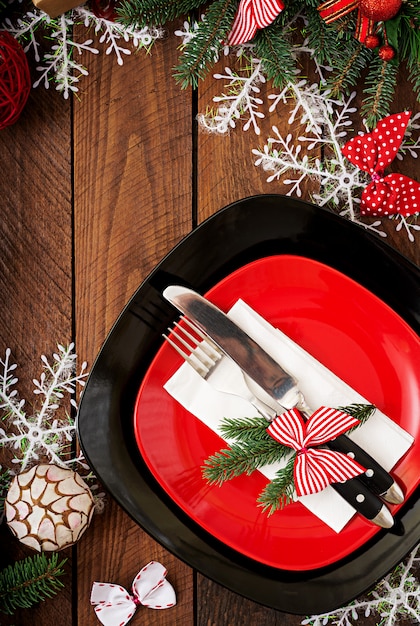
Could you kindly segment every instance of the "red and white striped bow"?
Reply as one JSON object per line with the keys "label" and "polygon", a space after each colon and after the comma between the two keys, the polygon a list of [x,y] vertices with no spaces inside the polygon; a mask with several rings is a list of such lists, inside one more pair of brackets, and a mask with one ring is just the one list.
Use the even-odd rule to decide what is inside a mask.
{"label": "red and white striped bow", "polygon": [[410,110],[400,113],[391,115],[379,121],[376,127],[372,132],[357,136],[349,140],[342,148],[342,153],[356,166],[370,174],[372,181],[364,190],[362,194],[360,209],[361,214],[370,216],[400,214],[404,216],[410,216],[420,211],[420,184],[407,176],[398,173],[384,174],[385,168],[392,163],[400,147],[411,114]]}
{"label": "red and white striped bow", "polygon": [[241,0],[230,32],[228,38],[229,45],[238,45],[250,41],[254,36],[257,30],[264,28],[271,24],[274,20],[284,8],[284,3],[280,0]]}
{"label": "red and white striped bow", "polygon": [[367,470],[346,454],[331,450],[322,448],[315,449],[310,446],[318,446],[334,439],[359,423],[357,419],[346,413],[336,409],[325,407],[321,407],[313,413],[306,423],[297,408],[290,410],[278,416],[266,430],[278,442],[294,449],[297,453],[294,464],[294,482],[297,495],[302,496],[319,492],[333,482],[344,482],[363,473]]}

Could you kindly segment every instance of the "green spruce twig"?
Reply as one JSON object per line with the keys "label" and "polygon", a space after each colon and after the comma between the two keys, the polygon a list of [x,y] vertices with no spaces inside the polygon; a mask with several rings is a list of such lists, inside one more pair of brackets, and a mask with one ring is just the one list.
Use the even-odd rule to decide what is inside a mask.
{"label": "green spruce twig", "polygon": [[48,557],[43,553],[32,557],[28,557],[9,566],[0,572],[0,612],[11,615],[19,608],[29,608],[43,600],[53,597],[64,585],[59,578],[65,574],[63,567],[68,559],[64,559],[59,562],[57,553],[53,553]]}
{"label": "green spruce twig", "polygon": [[294,501],[294,468],[295,454],[293,454],[284,468],[278,470],[274,479],[268,482],[266,486],[260,494],[257,500],[258,505],[262,507],[262,510],[270,515],[277,511],[282,509],[289,504]]}
{"label": "green spruce twig", "polygon": [[351,433],[365,423],[373,414],[376,410],[376,406],[372,404],[355,403],[345,406],[338,407],[338,410],[342,411],[350,415],[359,420],[360,423],[348,430],[346,434]]}
{"label": "green spruce twig", "polygon": [[199,80],[204,79],[227,38],[233,22],[238,4],[238,0],[214,0],[207,11],[205,20],[200,22],[190,43],[184,47],[174,76],[176,81],[184,88],[190,86],[197,88]]}
{"label": "green spruce twig", "polygon": [[230,448],[220,450],[206,459],[202,468],[202,472],[203,478],[209,482],[209,484],[221,485],[226,481],[243,474],[250,475],[254,471],[267,464],[272,464],[281,460],[286,454],[290,454],[291,450],[285,446],[282,446],[272,438],[270,436],[271,441],[266,440],[249,443],[233,443]]}
{"label": "green spruce twig", "polygon": [[296,67],[296,63],[291,53],[291,43],[287,34],[283,28],[279,28],[277,22],[273,25],[258,31],[254,39],[255,49],[255,54],[262,62],[262,66],[268,79],[271,79],[274,87],[284,87],[288,82],[293,81]]}
{"label": "green spruce twig", "polygon": [[222,422],[220,428],[223,436],[228,439],[235,439],[238,441],[248,443],[263,441],[268,441],[272,438],[267,434],[267,420],[262,417],[253,417],[240,419],[230,418],[225,418]]}
{"label": "green spruce twig", "polygon": [[361,109],[361,114],[365,118],[367,126],[370,128],[374,127],[376,123],[388,114],[395,93],[398,70],[398,62],[382,61],[379,56],[374,56],[371,61],[367,77],[365,81],[364,100]]}
{"label": "green spruce twig", "polygon": [[[294,500],[294,483],[293,470],[296,453],[289,447],[283,445],[271,437],[267,431],[268,423],[265,418],[257,417],[239,419],[229,418],[224,419],[220,425],[221,433],[225,438],[233,441],[230,447],[217,452],[206,459],[202,468],[202,476],[209,484],[220,486],[227,481],[244,474],[249,475],[261,467],[287,460],[286,465],[277,472],[275,478],[269,482],[258,498],[257,502],[269,515],[283,508]],[[371,404],[354,403],[346,406],[338,407],[338,409],[358,419],[360,423],[347,432],[350,432],[367,421],[377,408]]]}
{"label": "green spruce twig", "polygon": [[118,21],[128,26],[130,25],[138,28],[142,28],[148,26],[161,26],[173,20],[177,17],[184,15],[204,4],[206,0],[124,0],[116,9]]}

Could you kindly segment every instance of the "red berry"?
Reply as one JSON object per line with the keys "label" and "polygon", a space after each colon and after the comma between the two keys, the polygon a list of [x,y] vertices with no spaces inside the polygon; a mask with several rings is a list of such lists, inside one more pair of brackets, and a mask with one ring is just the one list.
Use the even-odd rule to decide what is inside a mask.
{"label": "red berry", "polygon": [[365,40],[364,43],[367,48],[372,49],[378,47],[380,43],[380,38],[376,35],[368,35]]}
{"label": "red berry", "polygon": [[378,53],[381,59],[385,61],[389,61],[393,59],[395,56],[395,51],[393,47],[387,44],[388,45],[385,45],[380,48]]}

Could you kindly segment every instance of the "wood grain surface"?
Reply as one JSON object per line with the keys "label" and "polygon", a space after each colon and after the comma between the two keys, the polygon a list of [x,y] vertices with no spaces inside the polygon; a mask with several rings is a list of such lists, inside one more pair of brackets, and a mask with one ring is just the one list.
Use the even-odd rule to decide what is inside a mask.
{"label": "wood grain surface", "polygon": [[[9,345],[19,366],[19,392],[31,401],[32,379],[40,375],[40,354],[51,355],[57,342],[75,341],[77,354],[91,365],[119,312],[151,270],[194,226],[234,200],[260,193],[281,193],[287,191],[279,184],[267,182],[265,173],[255,166],[251,151],[269,135],[273,124],[286,131],[287,115],[261,120],[261,139],[239,127],[226,138],[198,131],[195,114],[206,109],[220,88],[210,74],[195,93],[178,88],[171,75],[178,56],[176,37],[169,37],[153,45],[150,55],[142,52],[125,57],[123,66],[118,66],[110,54],[91,55],[87,61],[89,75],[80,79],[80,93],[70,103],[52,89],[34,89],[18,124],[0,132],[1,271],[0,276],[0,356]],[[262,607],[227,590],[188,567],[151,538],[107,495],[104,512],[95,516],[91,527],[75,547],[65,550],[62,557],[67,557],[65,586],[58,596],[30,610],[19,610],[14,617],[0,617],[3,626],[95,626],[99,623],[88,601],[93,580],[116,582],[128,587],[139,568],[152,559],[164,562],[177,593],[177,607],[166,611],[139,609],[131,624],[147,626],[297,626],[303,618]],[[0,566],[31,553],[15,541],[3,523],[1,530]],[[420,247],[388,223],[388,242],[419,265]],[[420,108],[403,80],[393,109]],[[396,166],[418,180],[419,175],[414,158]],[[374,626],[376,619],[360,617],[359,626]],[[316,190],[318,182],[306,184],[305,196]],[[80,26],[74,34],[82,39],[86,35]],[[223,58],[217,67],[221,70],[227,61]]]}

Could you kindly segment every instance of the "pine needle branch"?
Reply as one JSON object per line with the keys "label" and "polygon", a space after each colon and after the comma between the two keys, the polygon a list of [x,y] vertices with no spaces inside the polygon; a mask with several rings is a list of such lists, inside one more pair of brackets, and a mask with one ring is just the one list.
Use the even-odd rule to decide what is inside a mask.
{"label": "pine needle branch", "polygon": [[251,443],[257,441],[270,441],[271,437],[267,432],[267,428],[268,424],[266,419],[261,417],[256,417],[254,418],[245,418],[241,419],[229,418],[225,418],[220,425],[222,435],[229,439],[235,439],[240,442]]}
{"label": "pine needle branch", "polygon": [[59,578],[65,574],[63,567],[67,559],[58,562],[58,554],[53,552],[49,558],[43,553],[32,557],[28,557],[9,566],[0,572],[0,612],[11,615],[19,608],[29,608],[41,601],[54,596],[64,585]]}
{"label": "pine needle branch", "polygon": [[233,22],[239,0],[215,0],[209,7],[204,20],[200,22],[192,40],[184,49],[174,76],[176,81],[184,88],[192,85],[195,89],[198,85],[198,81],[204,79],[210,66],[214,63],[216,57],[226,41]]}
{"label": "pine needle branch", "polygon": [[268,78],[272,80],[274,87],[283,87],[294,78],[296,66],[292,53],[292,46],[281,25],[276,22],[272,26],[259,30],[254,38],[253,42],[255,45],[255,54],[261,60],[263,68]]}
{"label": "pine needle branch", "polygon": [[346,434],[350,433],[365,423],[372,415],[376,410],[376,406],[371,404],[364,404],[354,403],[347,406],[342,407],[338,407],[338,410],[342,411],[358,419],[360,423],[352,428],[348,430]]}
{"label": "pine needle branch", "polygon": [[346,46],[342,45],[342,49],[345,49],[345,57],[341,54],[335,60],[334,66],[335,70],[332,77],[327,82],[327,86],[331,91],[331,96],[339,98],[344,93],[349,93],[352,87],[358,84],[362,72],[369,63],[372,57],[372,51],[368,50],[364,45],[356,41],[346,41]]}
{"label": "pine needle branch", "polygon": [[205,0],[124,0],[117,9],[118,20],[123,24],[141,28],[148,26],[160,26],[174,19],[179,16],[185,15],[205,3]]}
{"label": "pine needle branch", "polygon": [[263,511],[271,515],[277,511],[282,509],[294,500],[294,469],[295,454],[289,460],[284,468],[278,470],[274,479],[269,482],[259,496],[257,500],[258,505],[262,507]]}
{"label": "pine needle branch", "polygon": [[379,120],[388,115],[395,91],[398,71],[398,63],[394,62],[382,61],[378,55],[372,59],[366,79],[364,93],[365,97],[361,109],[361,114],[365,118],[367,126],[370,128],[374,127]]}
{"label": "pine needle branch", "polygon": [[226,481],[244,474],[249,475],[257,469],[267,464],[271,464],[277,462],[283,458],[286,453],[290,455],[290,448],[281,445],[270,437],[271,441],[262,441],[251,444],[242,442],[233,444],[229,449],[224,449],[217,452],[206,459],[202,468],[202,472],[203,478],[211,484],[220,486]]}

